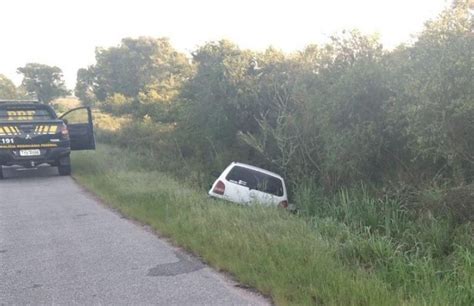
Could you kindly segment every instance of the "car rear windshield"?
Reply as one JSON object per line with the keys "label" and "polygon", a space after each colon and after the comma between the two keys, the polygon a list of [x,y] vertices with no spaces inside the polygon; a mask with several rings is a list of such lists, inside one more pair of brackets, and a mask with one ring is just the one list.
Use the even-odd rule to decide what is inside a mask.
{"label": "car rear windshield", "polygon": [[53,115],[47,109],[43,108],[20,108],[10,107],[8,108],[0,109],[0,121],[28,121],[49,120],[54,119]]}
{"label": "car rear windshield", "polygon": [[229,173],[226,178],[230,182],[245,186],[251,189],[260,191],[274,195],[279,196],[283,196],[283,185],[282,180],[278,178],[264,173],[259,171],[246,168],[239,166],[234,166]]}

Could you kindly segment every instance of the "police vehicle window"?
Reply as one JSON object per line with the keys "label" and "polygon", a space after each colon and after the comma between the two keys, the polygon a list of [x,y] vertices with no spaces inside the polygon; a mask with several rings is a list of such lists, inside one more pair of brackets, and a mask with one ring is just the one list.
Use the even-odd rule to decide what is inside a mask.
{"label": "police vehicle window", "polygon": [[49,120],[54,118],[51,113],[45,109],[20,109],[13,108],[9,109],[0,109],[0,121],[28,121],[45,120]]}
{"label": "police vehicle window", "polygon": [[247,187],[251,189],[260,191],[278,196],[283,196],[283,185],[280,179],[270,175],[254,170],[238,166],[234,166],[227,176],[226,178],[229,182],[241,185]]}
{"label": "police vehicle window", "polygon": [[80,109],[72,111],[63,117],[64,120],[65,118],[68,122],[68,124],[85,124],[89,122],[88,119],[88,110],[84,108],[85,109]]}

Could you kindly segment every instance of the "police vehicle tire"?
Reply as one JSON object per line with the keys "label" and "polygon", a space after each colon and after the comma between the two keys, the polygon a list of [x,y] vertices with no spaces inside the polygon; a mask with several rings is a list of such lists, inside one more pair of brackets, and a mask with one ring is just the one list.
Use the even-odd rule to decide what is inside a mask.
{"label": "police vehicle tire", "polygon": [[59,175],[64,176],[69,176],[71,173],[71,167],[70,158],[69,156],[61,158],[58,162],[58,169]]}
{"label": "police vehicle tire", "polygon": [[3,168],[0,164],[0,180],[4,178],[4,175]]}
{"label": "police vehicle tire", "polygon": [[59,175],[63,176],[67,176],[71,175],[71,166],[69,165],[62,165],[64,166],[59,165],[58,168]]}

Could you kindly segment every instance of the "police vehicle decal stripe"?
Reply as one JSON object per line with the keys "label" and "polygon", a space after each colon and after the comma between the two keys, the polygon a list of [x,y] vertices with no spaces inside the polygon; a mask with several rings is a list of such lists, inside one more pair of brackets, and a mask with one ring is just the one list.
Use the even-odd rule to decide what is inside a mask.
{"label": "police vehicle decal stripe", "polygon": [[56,134],[58,127],[54,125],[55,126],[50,126],[49,134]]}
{"label": "police vehicle decal stripe", "polygon": [[4,127],[0,127],[0,135],[9,135],[7,136],[14,135],[20,135],[21,133],[21,131],[17,128],[19,127],[13,126],[2,126]]}
{"label": "police vehicle decal stripe", "polygon": [[[35,127],[33,134],[38,135],[44,135],[48,134],[52,135],[57,133],[58,129],[58,125],[39,125]],[[21,135],[21,130],[16,126],[1,126],[0,129],[0,135],[6,136],[5,135],[11,136],[16,135]]]}

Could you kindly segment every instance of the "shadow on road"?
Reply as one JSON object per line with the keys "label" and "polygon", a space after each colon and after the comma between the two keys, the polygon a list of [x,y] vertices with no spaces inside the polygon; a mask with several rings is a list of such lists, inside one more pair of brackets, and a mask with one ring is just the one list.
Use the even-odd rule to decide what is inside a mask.
{"label": "shadow on road", "polygon": [[30,178],[45,177],[58,176],[58,172],[56,167],[45,166],[41,166],[33,169],[28,169],[17,167],[4,167],[3,170],[4,176],[6,180],[11,179],[21,179]]}

